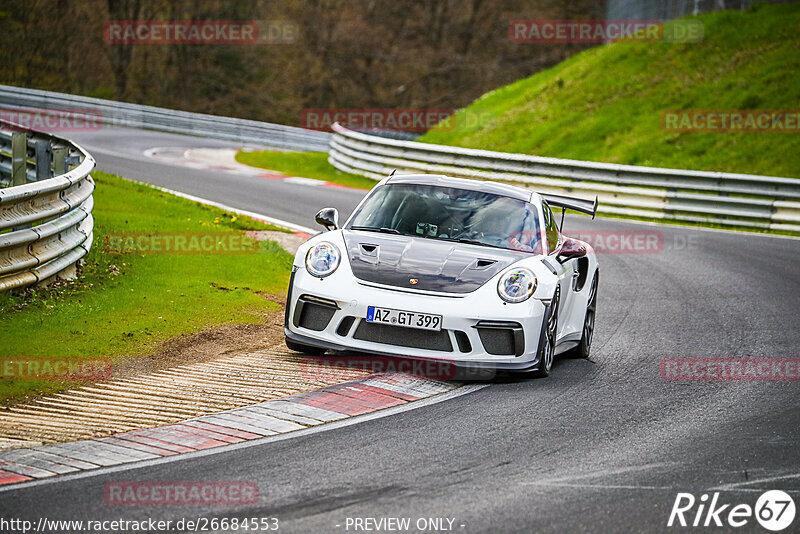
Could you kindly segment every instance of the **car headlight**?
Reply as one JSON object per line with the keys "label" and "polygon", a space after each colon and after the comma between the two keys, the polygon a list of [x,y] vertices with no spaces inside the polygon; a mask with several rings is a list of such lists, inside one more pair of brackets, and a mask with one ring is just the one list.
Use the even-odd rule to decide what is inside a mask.
{"label": "car headlight", "polygon": [[522,302],[531,297],[535,290],[537,285],[537,279],[533,273],[528,269],[524,268],[516,268],[508,271],[500,277],[497,288],[498,294],[504,301],[511,303],[517,303]]}
{"label": "car headlight", "polygon": [[340,254],[338,248],[330,242],[320,242],[309,250],[306,256],[305,262],[308,272],[314,276],[322,278],[331,274],[338,268],[340,261]]}

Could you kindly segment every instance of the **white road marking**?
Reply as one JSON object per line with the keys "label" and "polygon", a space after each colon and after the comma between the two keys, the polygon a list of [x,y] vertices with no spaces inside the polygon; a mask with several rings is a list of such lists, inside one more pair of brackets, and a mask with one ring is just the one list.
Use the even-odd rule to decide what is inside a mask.
{"label": "white road marking", "polygon": [[299,177],[288,177],[283,180],[284,182],[308,186],[322,186],[327,182],[323,181],[314,179]]}
{"label": "white road marking", "polygon": [[[686,486],[662,486],[640,485],[589,484],[569,483],[526,482],[522,485],[529,486],[538,486],[550,488],[566,488],[596,490],[633,490],[637,491],[646,490],[684,492],[688,490]],[[745,488],[731,488],[727,489],[717,488],[699,490],[703,492],[723,491],[734,492],[746,492],[763,493],[765,489]],[[780,489],[787,493],[800,493],[800,489]]]}
{"label": "white road marking", "polygon": [[599,484],[558,483],[553,483],[543,482],[539,483],[535,482],[527,482],[523,485],[530,486],[552,487],[563,488],[589,489],[608,490],[614,489],[637,490],[670,490],[675,488],[668,486],[625,485]]}
{"label": "white road marking", "polygon": [[601,478],[609,476],[642,471],[663,467],[672,467],[678,464],[673,463],[654,463],[635,466],[629,466],[596,471],[541,480],[526,482],[532,484],[544,484],[567,483],[578,480],[590,478]]}
{"label": "white road marking", "polygon": [[[800,473],[791,474],[769,477],[734,483],[724,484],[711,489],[713,490],[728,491],[739,488],[739,487],[757,484],[769,483],[781,480],[800,478]],[[765,491],[760,489],[753,489],[757,491]]]}
{"label": "white road marking", "polygon": [[[643,221],[611,216],[605,217],[601,215],[597,220],[610,221],[617,221],[639,225],[654,226],[664,228],[671,228],[709,232],[722,233],[732,235],[763,237],[794,240],[800,240],[800,237],[756,232],[740,230],[717,228],[708,228],[700,226],[694,226],[679,224],[670,224],[651,221]],[[565,232],[569,235],[569,229]]]}
{"label": "white road marking", "polygon": [[142,182],[136,182],[147,186],[190,200],[206,205],[213,206],[239,215],[243,215],[291,230],[306,233],[313,235],[319,232],[317,230],[265,215],[245,210],[238,209],[231,206],[169,189],[156,186]]}

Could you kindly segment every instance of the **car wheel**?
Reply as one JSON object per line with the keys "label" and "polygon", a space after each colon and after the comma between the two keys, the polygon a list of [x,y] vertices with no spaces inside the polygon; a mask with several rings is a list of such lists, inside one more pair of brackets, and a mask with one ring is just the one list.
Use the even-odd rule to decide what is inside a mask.
{"label": "car wheel", "polygon": [[546,317],[546,325],[544,331],[544,338],[540,346],[540,364],[538,369],[532,373],[532,377],[543,378],[549,376],[555,356],[556,341],[558,317],[558,310],[560,299],[560,287],[557,287]]}
{"label": "car wheel", "polygon": [[590,287],[590,291],[582,334],[582,338],[577,346],[569,351],[566,356],[572,358],[578,358],[585,359],[589,357],[590,350],[593,337],[595,323],[597,294],[599,277],[599,272],[596,272]]}
{"label": "car wheel", "polygon": [[323,355],[327,349],[323,348],[306,345],[298,343],[286,338],[285,341],[286,344],[289,349],[298,352],[308,355],[316,356]]}

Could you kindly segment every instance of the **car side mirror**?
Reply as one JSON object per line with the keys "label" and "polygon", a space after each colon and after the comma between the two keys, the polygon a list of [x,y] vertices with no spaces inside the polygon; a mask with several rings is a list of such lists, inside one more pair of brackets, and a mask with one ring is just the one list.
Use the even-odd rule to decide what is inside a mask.
{"label": "car side mirror", "polygon": [[329,231],[333,229],[339,229],[338,220],[338,209],[329,207],[321,209],[316,215],[315,218],[316,222],[324,227]]}
{"label": "car side mirror", "polygon": [[586,246],[580,241],[570,238],[565,237],[561,249],[558,254],[558,260],[561,262],[571,259],[583,257],[587,254]]}

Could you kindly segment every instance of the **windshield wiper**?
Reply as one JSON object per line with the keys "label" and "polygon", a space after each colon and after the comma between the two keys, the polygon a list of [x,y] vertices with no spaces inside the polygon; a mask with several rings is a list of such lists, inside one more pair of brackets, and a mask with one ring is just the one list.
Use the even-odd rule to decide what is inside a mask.
{"label": "windshield wiper", "polygon": [[456,241],[460,243],[471,244],[481,246],[483,246],[505,250],[509,250],[509,248],[498,245],[491,244],[475,240],[467,239],[457,239]]}
{"label": "windshield wiper", "polygon": [[464,238],[457,238],[453,240],[460,243],[461,243],[477,245],[484,246],[493,246],[495,245],[490,245],[476,240]]}
{"label": "windshield wiper", "polygon": [[466,244],[470,244],[475,245],[496,248],[504,250],[508,250],[507,248],[497,245],[490,244],[483,242],[471,239],[463,238],[450,238],[438,237],[434,239],[436,239],[454,242]]}
{"label": "windshield wiper", "polygon": [[402,235],[400,231],[392,228],[381,227],[357,226],[351,226],[349,230],[356,230],[369,231]]}

